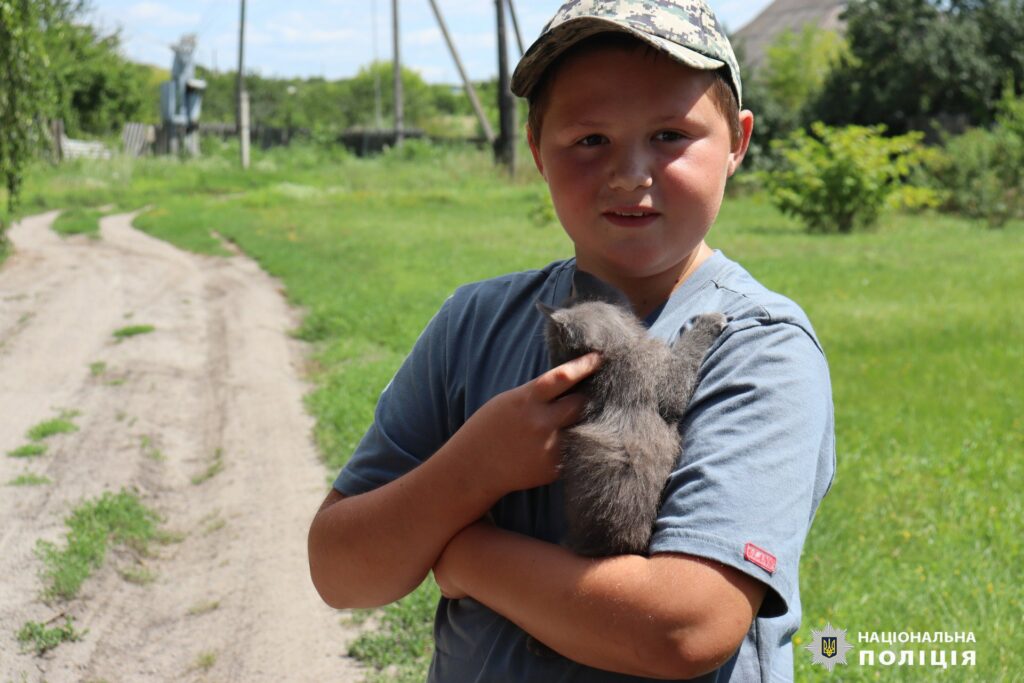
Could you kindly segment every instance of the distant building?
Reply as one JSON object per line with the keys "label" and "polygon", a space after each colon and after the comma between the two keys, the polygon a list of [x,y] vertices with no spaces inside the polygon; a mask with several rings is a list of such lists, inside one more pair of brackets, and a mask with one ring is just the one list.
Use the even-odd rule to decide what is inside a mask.
{"label": "distant building", "polygon": [[788,30],[800,32],[807,23],[819,28],[842,32],[845,26],[839,17],[849,3],[845,0],[775,0],[755,18],[735,33],[733,39],[745,65],[753,69],[758,68],[764,61],[768,47],[783,33]]}

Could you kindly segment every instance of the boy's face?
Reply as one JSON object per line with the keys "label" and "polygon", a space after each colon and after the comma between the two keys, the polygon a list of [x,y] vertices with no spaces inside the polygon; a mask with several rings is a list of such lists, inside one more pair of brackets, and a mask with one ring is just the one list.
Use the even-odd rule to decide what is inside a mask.
{"label": "boy's face", "polygon": [[752,114],[741,113],[742,142],[733,149],[729,126],[707,92],[713,77],[710,73],[693,70],[651,50],[606,48],[581,53],[563,62],[551,83],[543,118],[539,144],[530,140],[536,164],[547,181],[560,222],[575,244],[578,266],[610,282],[649,278],[684,269],[701,246],[719,211],[727,178],[733,174],[744,156],[752,127]]}

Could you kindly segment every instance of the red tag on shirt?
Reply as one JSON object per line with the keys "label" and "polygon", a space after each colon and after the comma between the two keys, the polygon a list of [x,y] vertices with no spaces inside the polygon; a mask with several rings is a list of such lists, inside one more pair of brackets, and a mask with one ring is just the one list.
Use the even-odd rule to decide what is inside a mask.
{"label": "red tag on shirt", "polygon": [[759,547],[751,543],[746,543],[744,557],[749,561],[770,573],[774,573],[777,563],[776,557]]}

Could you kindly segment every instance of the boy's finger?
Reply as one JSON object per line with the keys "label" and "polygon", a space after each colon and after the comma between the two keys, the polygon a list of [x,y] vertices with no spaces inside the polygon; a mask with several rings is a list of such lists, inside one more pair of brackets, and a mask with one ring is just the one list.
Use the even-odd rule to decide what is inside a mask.
{"label": "boy's finger", "polygon": [[564,428],[573,425],[580,421],[587,403],[586,397],[579,393],[571,393],[555,401],[552,404],[557,411],[559,428]]}
{"label": "boy's finger", "polygon": [[567,362],[552,369],[535,379],[533,383],[534,394],[540,401],[552,401],[568,391],[578,383],[595,372],[601,366],[601,357],[597,352],[593,352]]}

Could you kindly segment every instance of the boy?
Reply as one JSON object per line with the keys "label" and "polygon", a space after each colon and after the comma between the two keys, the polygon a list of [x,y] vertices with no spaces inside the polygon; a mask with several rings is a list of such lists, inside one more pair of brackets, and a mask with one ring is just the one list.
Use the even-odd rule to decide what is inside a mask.
{"label": "boy", "polygon": [[[722,201],[725,183],[742,161],[752,132],[753,114],[739,109],[742,92],[735,56],[709,8],[701,0],[575,0],[564,5],[517,67],[512,90],[530,100],[529,142],[537,167],[548,183],[558,218],[575,245],[575,259],[461,288],[443,305],[379,400],[374,422],[312,523],[309,542],[312,579],[325,600],[335,607],[372,607],[396,600],[415,588],[432,568],[444,596],[437,611],[431,682],[604,682],[658,679],[716,681],[784,681],[793,679],[791,636],[800,623],[798,560],[811,521],[835,471],[831,397],[825,357],[803,312],[790,301],[761,287],[746,271],[704,243]],[[701,380],[683,422],[684,451],[667,483],[648,555],[584,559],[557,545],[565,530],[558,473],[559,431],[579,419],[584,401],[570,390],[601,362],[593,353],[548,371],[537,300],[556,306],[572,293],[577,270],[593,274],[623,290],[653,335],[672,341],[695,314],[721,310],[731,321],[703,362]],[[528,633],[560,655],[539,657],[527,647]]]}

